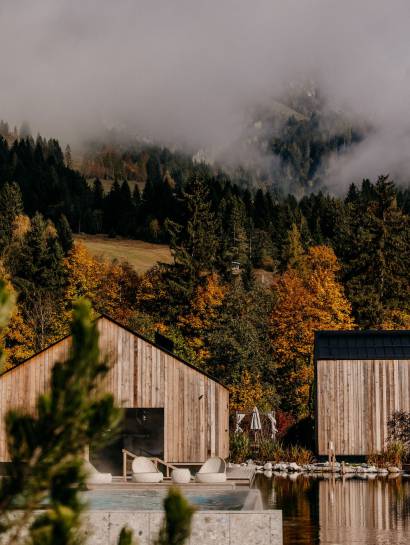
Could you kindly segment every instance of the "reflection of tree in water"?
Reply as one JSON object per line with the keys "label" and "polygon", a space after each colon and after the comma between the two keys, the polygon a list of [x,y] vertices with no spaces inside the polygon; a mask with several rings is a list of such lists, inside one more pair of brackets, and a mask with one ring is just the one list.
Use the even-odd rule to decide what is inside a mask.
{"label": "reflection of tree in water", "polygon": [[321,543],[337,543],[343,545],[349,545],[353,542],[363,545],[408,543],[410,524],[410,478],[397,476],[365,478],[364,476],[333,477],[329,476],[305,477],[301,475],[282,477],[277,475],[273,480],[262,475],[257,475],[255,485],[260,489],[265,508],[282,509],[284,525],[283,529],[284,545],[315,545]]}
{"label": "reflection of tree in water", "polygon": [[405,477],[400,477],[388,480],[389,494],[391,499],[390,502],[392,518],[394,520],[397,528],[397,524],[401,524],[407,529],[410,525],[410,479]]}
{"label": "reflection of tree in water", "polygon": [[307,545],[313,545],[319,543],[318,517],[318,484],[316,478],[310,478],[300,475],[296,478],[282,477],[276,477],[272,479],[267,478],[263,475],[257,475],[255,484],[261,492],[264,505],[267,508],[274,508],[283,510],[284,530],[283,541],[284,545],[292,544]]}

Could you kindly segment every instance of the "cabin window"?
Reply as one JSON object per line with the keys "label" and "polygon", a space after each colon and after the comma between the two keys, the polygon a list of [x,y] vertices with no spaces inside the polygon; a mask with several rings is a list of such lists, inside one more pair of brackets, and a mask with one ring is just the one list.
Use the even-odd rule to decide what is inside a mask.
{"label": "cabin window", "polygon": [[120,430],[110,445],[97,451],[91,447],[90,450],[90,461],[99,471],[106,472],[110,472],[114,475],[122,475],[122,449],[127,449],[132,453],[137,455],[151,457],[157,457],[163,459],[164,455],[164,409],[144,409],[126,408],[124,411],[124,419]]}

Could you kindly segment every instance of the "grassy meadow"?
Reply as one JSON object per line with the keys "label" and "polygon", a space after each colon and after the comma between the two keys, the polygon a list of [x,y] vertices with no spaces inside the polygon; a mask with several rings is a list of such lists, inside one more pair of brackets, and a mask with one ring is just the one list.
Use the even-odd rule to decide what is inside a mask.
{"label": "grassy meadow", "polygon": [[138,240],[119,238],[111,238],[106,235],[88,235],[82,234],[80,235],[75,235],[75,240],[83,243],[94,256],[102,256],[109,259],[126,260],[135,268],[138,273],[142,273],[146,271],[158,262],[164,262],[168,263],[172,262],[172,257],[168,245],[154,244]]}

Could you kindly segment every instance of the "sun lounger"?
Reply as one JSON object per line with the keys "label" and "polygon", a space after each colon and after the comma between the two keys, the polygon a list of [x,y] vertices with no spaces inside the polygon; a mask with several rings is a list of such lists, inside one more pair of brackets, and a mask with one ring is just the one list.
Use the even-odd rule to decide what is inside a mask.
{"label": "sun lounger", "polygon": [[87,472],[87,484],[93,485],[98,484],[108,484],[112,483],[112,473],[102,473],[97,470],[89,461],[85,461],[84,465]]}
{"label": "sun lounger", "polygon": [[163,474],[160,472],[152,461],[145,457],[136,457],[132,463],[132,481],[139,483],[157,483],[163,481]]}
{"label": "sun lounger", "polygon": [[226,463],[222,458],[218,457],[212,457],[205,462],[199,471],[196,475],[196,480],[201,483],[222,483],[226,481]]}

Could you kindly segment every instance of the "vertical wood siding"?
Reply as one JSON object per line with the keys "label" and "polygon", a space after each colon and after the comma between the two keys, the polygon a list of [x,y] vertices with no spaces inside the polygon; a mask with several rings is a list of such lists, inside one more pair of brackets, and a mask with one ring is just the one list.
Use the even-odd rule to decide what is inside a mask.
{"label": "vertical wood siding", "polygon": [[367,455],[381,450],[385,446],[387,438],[387,423],[392,414],[399,410],[410,411],[410,360],[333,360],[331,361],[318,361],[316,365],[316,434],[318,454],[323,455],[327,454],[328,442],[333,441],[337,455]]}
{"label": "vertical wood siding", "polygon": [[[221,385],[167,353],[154,346],[111,321],[103,317],[98,320],[101,352],[108,358],[110,370],[101,382],[101,390],[112,393],[117,405],[126,408],[164,408],[164,459],[170,462],[203,462],[211,455],[218,455],[225,458],[229,455],[229,392]],[[8,461],[8,457],[4,425],[4,416],[9,409],[21,407],[34,412],[37,396],[48,388],[51,369],[55,362],[66,359],[71,341],[67,338],[52,346],[31,359],[0,377],[0,461]]]}

